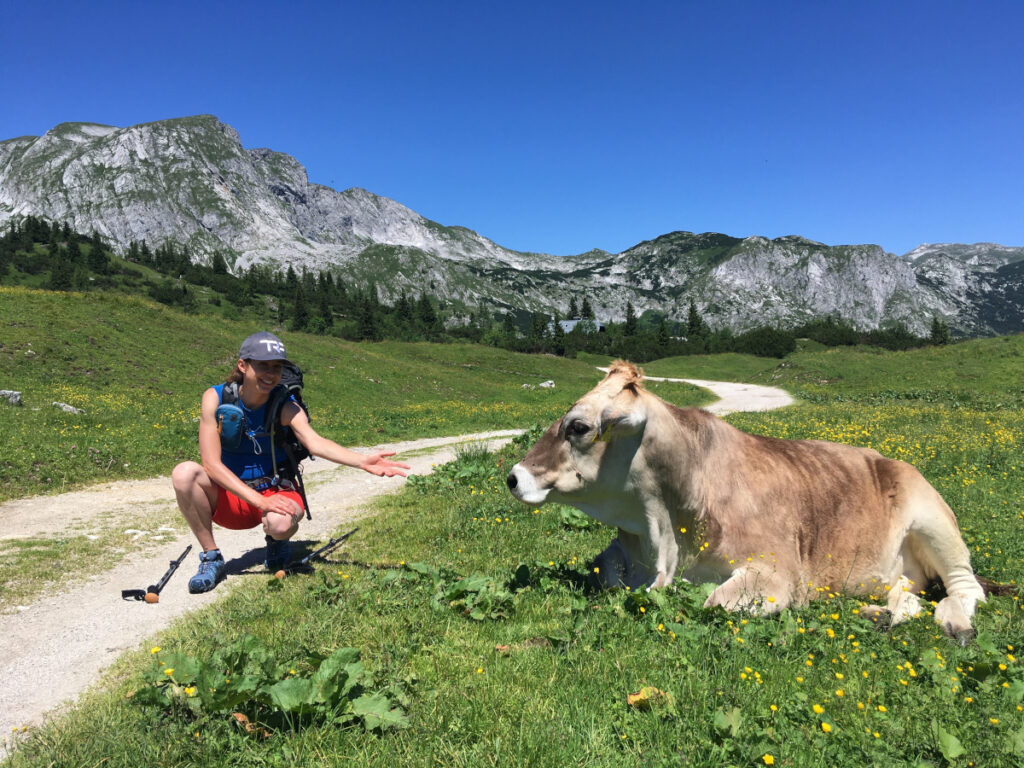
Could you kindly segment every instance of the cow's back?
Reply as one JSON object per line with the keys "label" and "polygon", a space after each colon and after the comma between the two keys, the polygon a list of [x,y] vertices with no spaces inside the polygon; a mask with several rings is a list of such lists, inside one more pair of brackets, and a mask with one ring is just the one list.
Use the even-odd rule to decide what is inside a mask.
{"label": "cow's back", "polygon": [[710,549],[728,565],[750,561],[767,562],[779,570],[792,573],[809,584],[838,586],[852,578],[876,578],[891,559],[907,527],[907,491],[920,496],[927,483],[913,467],[882,456],[873,450],[814,440],[788,440],[745,434],[721,421],[717,422],[734,434],[717,443],[725,456],[709,456],[709,472],[703,477],[706,505],[701,511]]}

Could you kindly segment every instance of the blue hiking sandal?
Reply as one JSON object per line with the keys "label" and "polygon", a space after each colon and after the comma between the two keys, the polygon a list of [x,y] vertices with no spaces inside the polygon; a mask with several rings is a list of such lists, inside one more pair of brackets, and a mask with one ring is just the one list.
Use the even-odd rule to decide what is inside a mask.
{"label": "blue hiking sandal", "polygon": [[275,572],[286,567],[290,563],[291,549],[289,540],[277,540],[268,535],[265,536],[266,544],[266,556],[265,565],[268,571]]}
{"label": "blue hiking sandal", "polygon": [[198,571],[189,581],[189,592],[194,594],[211,591],[226,575],[225,571],[226,565],[223,557],[219,549],[215,549],[200,554],[200,563]]}

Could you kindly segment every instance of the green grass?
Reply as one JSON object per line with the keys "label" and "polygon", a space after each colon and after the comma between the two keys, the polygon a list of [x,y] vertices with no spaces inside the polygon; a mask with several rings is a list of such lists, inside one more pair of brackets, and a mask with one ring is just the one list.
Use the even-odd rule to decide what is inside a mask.
{"label": "green grass", "polygon": [[732,380],[780,386],[809,401],[828,402],[851,400],[878,402],[913,400],[954,407],[976,404],[993,409],[1024,406],[1024,382],[1020,379],[1024,362],[1024,335],[966,341],[942,347],[929,347],[901,352],[891,352],[869,347],[814,348],[810,344],[781,361],[737,354],[669,358],[648,364],[644,369],[651,375]]}
{"label": "green grass", "polygon": [[[591,592],[584,588],[590,557],[606,545],[613,532],[550,506],[535,512],[514,504],[501,485],[506,469],[523,453],[525,442],[495,455],[469,454],[385,501],[340,554],[308,576],[249,581],[214,609],[201,612],[156,639],[157,653],[144,649],[126,658],[77,711],[28,737],[10,765],[222,765],[433,765],[762,765],[767,754],[779,765],[1019,765],[1024,672],[1018,660],[1024,617],[1019,600],[997,597],[978,610],[979,642],[962,649],[948,641],[926,616],[885,633],[859,617],[855,600],[836,597],[768,620],[701,609],[705,588],[686,585],[655,593]],[[321,659],[341,647],[355,647],[374,674],[370,690],[388,691],[408,727],[380,733],[318,710],[285,718],[254,697],[234,707],[268,732],[247,734],[227,711],[208,711],[187,695],[191,682],[182,660],[203,659],[248,632],[284,679],[309,677]],[[648,711],[629,706],[626,696],[648,686],[670,694],[674,702]],[[1024,558],[989,547],[984,565],[1000,565],[1004,577],[1024,575]],[[971,522],[993,526],[1014,522],[998,505],[973,512]],[[153,680],[167,680],[170,703],[143,704],[154,692]]]}
{"label": "green grass", "polygon": [[[122,659],[76,710],[26,737],[9,762],[12,766],[225,765],[643,765],[746,766],[811,766],[1018,766],[1024,758],[1024,608],[1019,597],[994,598],[978,609],[979,641],[961,649],[946,639],[927,615],[883,633],[858,615],[859,602],[838,596],[767,619],[701,609],[705,587],[681,584],[657,593],[591,592],[585,588],[589,560],[606,545],[614,532],[558,506],[532,511],[514,503],[502,484],[509,466],[524,453],[528,440],[492,455],[472,451],[382,502],[341,552],[309,576],[246,580],[230,597],[163,633],[154,644]],[[822,438],[869,446],[916,464],[956,510],[979,574],[1005,582],[1024,580],[1024,487],[1019,464],[1024,431],[1016,366],[1023,345],[1016,336],[906,353],[877,353],[860,349],[798,352],[781,363],[730,356],[659,361],[646,366],[650,374],[781,383],[801,397],[798,406],[767,414],[734,414],[729,420],[745,429],[785,437]],[[372,674],[365,691],[380,693],[408,727],[379,731],[351,718],[351,704],[338,700],[334,714],[318,705],[284,714],[256,690],[234,706],[258,726],[250,734],[228,713],[190,689],[189,668],[246,634],[254,635],[254,654],[284,679],[309,680],[322,659],[341,647],[356,648]],[[395,365],[426,382],[417,402],[427,404],[453,382],[429,374],[475,364],[472,378],[512,383],[533,377],[556,378],[558,396],[570,402],[593,383],[592,360],[581,360],[579,378],[561,387],[573,364],[472,349],[396,345],[394,358],[381,354],[386,347],[340,345],[347,369],[374,374]],[[649,686],[671,695],[647,710],[628,705],[626,696]],[[288,338],[293,347],[315,358],[313,340]],[[515,386],[480,393],[482,407]],[[669,399],[687,398],[686,390],[665,390]],[[245,687],[232,666],[228,685]],[[220,340],[231,350],[237,331]]]}

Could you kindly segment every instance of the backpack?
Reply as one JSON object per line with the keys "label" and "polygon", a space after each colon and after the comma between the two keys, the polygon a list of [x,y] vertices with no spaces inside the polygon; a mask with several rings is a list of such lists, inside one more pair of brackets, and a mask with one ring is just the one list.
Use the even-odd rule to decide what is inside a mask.
{"label": "backpack", "polygon": [[[302,397],[303,377],[301,370],[295,364],[287,363],[283,368],[280,382],[270,393],[266,406],[262,433],[271,435],[271,451],[274,470],[273,485],[277,485],[283,479],[292,481],[303,500],[307,519],[311,519],[301,474],[300,462],[313,456],[298,439],[291,428],[280,424],[281,414],[284,404],[293,398],[309,418],[309,410]],[[222,448],[229,450],[237,450],[243,436],[253,436],[238,405],[240,384],[232,382],[224,385],[220,405],[217,411],[218,427],[221,436]]]}

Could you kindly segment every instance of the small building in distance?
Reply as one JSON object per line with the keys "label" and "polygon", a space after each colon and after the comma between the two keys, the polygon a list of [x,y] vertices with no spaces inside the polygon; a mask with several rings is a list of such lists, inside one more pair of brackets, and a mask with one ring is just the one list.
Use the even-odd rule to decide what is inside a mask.
{"label": "small building in distance", "polygon": [[[558,321],[564,333],[568,334],[582,322],[582,318],[573,318],[575,319],[562,320]],[[595,320],[590,322],[592,322],[597,332],[605,332],[606,328],[604,324]],[[553,330],[553,325],[550,329]]]}

